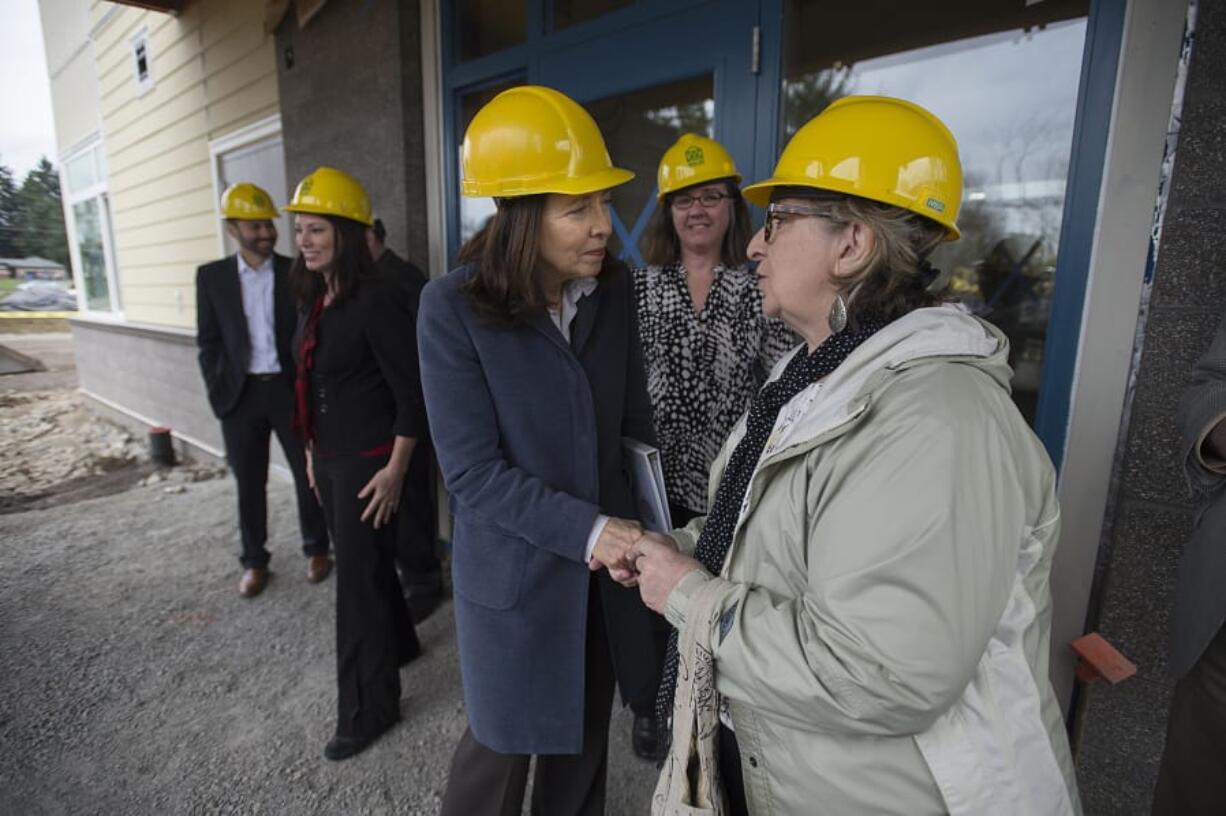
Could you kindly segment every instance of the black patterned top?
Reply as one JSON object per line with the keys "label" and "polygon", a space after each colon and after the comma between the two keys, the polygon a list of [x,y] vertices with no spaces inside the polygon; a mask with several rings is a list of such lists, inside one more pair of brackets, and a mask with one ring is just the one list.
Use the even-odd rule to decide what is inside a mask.
{"label": "black patterned top", "polygon": [[755,275],[747,266],[715,268],[716,275],[702,312],[695,314],[682,266],[636,268],[634,274],[639,327],[669,503],[700,513],[706,512],[709,469],[724,441],[777,360],[800,340],[782,323],[762,315],[762,298]]}

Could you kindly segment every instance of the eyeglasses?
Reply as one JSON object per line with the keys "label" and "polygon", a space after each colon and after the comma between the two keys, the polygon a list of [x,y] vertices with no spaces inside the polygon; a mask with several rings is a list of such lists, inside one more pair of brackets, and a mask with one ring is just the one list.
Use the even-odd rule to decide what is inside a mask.
{"label": "eyeglasses", "polygon": [[705,208],[715,208],[722,200],[731,198],[729,194],[713,191],[707,191],[698,196],[682,193],[672,197],[671,206],[678,210],[689,210],[697,200]]}
{"label": "eyeglasses", "polygon": [[779,227],[785,220],[785,216],[808,217],[823,218],[835,222],[839,220],[829,213],[822,210],[807,207],[793,206],[775,203],[770,203],[767,207],[767,212],[764,227],[764,240],[768,245],[772,242]]}

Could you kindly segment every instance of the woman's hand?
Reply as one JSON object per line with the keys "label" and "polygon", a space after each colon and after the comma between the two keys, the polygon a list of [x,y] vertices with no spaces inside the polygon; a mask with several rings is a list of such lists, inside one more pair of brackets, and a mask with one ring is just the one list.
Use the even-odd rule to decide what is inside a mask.
{"label": "woman's hand", "polygon": [[596,571],[603,567],[607,569],[614,580],[627,586],[633,586],[634,574],[629,556],[631,548],[643,533],[640,525],[636,522],[614,517],[607,521],[593,548],[592,555],[589,566],[592,571]]}
{"label": "woman's hand", "polygon": [[307,446],[305,451],[306,465],[306,473],[309,487],[315,495],[317,501],[322,505],[322,500],[314,476],[312,446]]}
{"label": "woman's hand", "polygon": [[655,532],[647,532],[642,535],[630,553],[637,576],[637,581],[644,604],[657,613],[663,614],[666,608],[668,596],[685,575],[694,570],[706,571],[698,561],[677,551],[675,542],[671,538]]}
{"label": "woman's hand", "polygon": [[363,523],[373,519],[373,528],[378,529],[390,522],[393,514],[397,511],[404,479],[404,470],[391,463],[378,471],[358,494],[359,499],[371,498],[360,518]]}

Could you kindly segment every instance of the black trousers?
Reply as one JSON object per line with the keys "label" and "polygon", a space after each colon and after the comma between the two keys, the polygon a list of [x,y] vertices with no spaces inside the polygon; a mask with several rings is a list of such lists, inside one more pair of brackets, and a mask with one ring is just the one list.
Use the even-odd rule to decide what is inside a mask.
{"label": "black trousers", "polygon": [[323,513],[307,481],[304,449],[301,441],[291,427],[295,396],[283,377],[264,379],[258,376],[248,376],[236,408],[221,421],[227,460],[237,482],[241,544],[240,563],[245,568],[266,567],[271,557],[265,546],[267,539],[267,483],[271,434],[275,433],[289,465],[295,486],[299,522],[305,555],[326,555],[329,550],[329,536]]}
{"label": "black trousers", "polygon": [[[585,664],[586,676],[583,751],[576,755],[537,755],[531,809],[532,816],[599,816],[604,813],[609,727],[615,682],[598,587],[593,576],[589,594]],[[440,816],[521,816],[531,755],[498,753],[480,744],[468,728],[455,750]]]}
{"label": "black trousers", "polygon": [[1155,816],[1220,816],[1226,813],[1226,670],[1226,625],[1217,634],[1190,672],[1177,682],[1171,703],[1166,743],[1159,770],[1152,811]]}
{"label": "black trousers", "polygon": [[718,761],[721,781],[726,795],[729,808],[729,816],[749,816],[738,743],[734,732],[721,723],[719,727],[718,744]]}
{"label": "black trousers", "polygon": [[421,583],[437,586],[441,567],[435,550],[436,536],[436,510],[434,492],[433,450],[428,437],[424,436],[418,439],[407,469],[400,503],[395,521],[396,531],[396,561],[400,568],[406,586]]}
{"label": "black trousers", "polygon": [[336,613],[338,704],[337,736],[360,738],[376,736],[399,719],[400,686],[399,667],[420,653],[420,646],[394,568],[395,524],[388,524],[376,531],[371,523],[359,520],[367,501],[356,497],[377,470],[386,465],[387,456],[368,457],[352,455],[332,457],[315,456],[314,469],[316,481],[333,536],[336,562]]}

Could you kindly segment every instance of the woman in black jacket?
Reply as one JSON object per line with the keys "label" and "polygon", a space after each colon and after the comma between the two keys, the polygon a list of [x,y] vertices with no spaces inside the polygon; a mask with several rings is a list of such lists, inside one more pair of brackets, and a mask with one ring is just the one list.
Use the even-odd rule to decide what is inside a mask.
{"label": "woman in black jacket", "polygon": [[378,274],[365,241],[365,229],[373,222],[366,191],[354,178],[338,170],[322,166],[300,183],[287,210],[296,213],[295,240],[299,251],[289,277],[302,307],[298,338],[297,421],[307,442],[309,474],[323,506],[336,550],[337,594],[338,720],[335,735],[325,747],[325,757],[340,761],[361,751],[399,720],[400,683],[398,669],[421,651],[396,575],[394,521],[406,470],[425,425],[412,316],[402,287]]}

